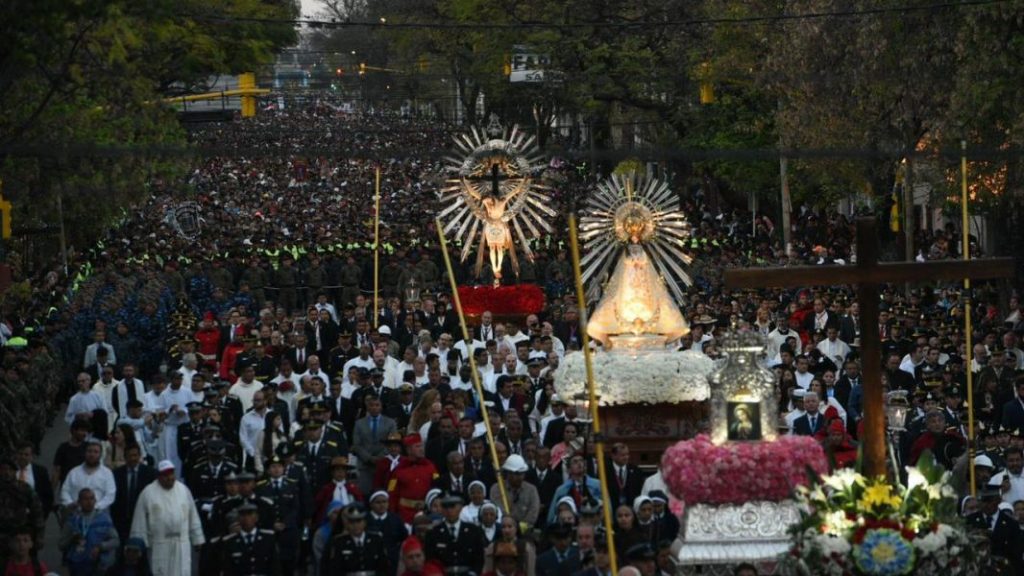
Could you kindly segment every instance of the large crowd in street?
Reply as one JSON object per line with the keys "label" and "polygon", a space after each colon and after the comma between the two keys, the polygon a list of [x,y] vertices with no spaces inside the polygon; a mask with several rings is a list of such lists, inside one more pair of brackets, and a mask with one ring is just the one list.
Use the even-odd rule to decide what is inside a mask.
{"label": "large crowd in street", "polygon": [[[5,576],[41,573],[38,552],[47,515],[60,519],[60,555],[71,575],[348,574],[604,575],[610,572],[601,490],[581,413],[557,392],[560,365],[582,345],[564,224],[534,242],[535,261],[521,260],[518,281],[540,285],[547,297],[544,311],[517,322],[484,314],[463,339],[433,223],[447,144],[458,129],[430,119],[346,113],[310,106],[190,129],[192,142],[226,153],[197,160],[180,182],[162,183],[93,249],[74,258],[71,277],[51,276],[38,287],[32,310],[5,318],[0,420],[25,423],[6,430],[0,461],[0,497],[0,536],[12,544],[0,557]],[[966,364],[962,293],[955,284],[885,288],[877,325],[884,352],[883,385],[907,393],[912,408],[896,437],[895,458],[912,465],[928,450],[953,474],[965,519],[990,535],[993,553],[1018,568],[1024,564],[1024,320],[1016,294],[993,282],[973,293],[975,332],[972,363]],[[732,266],[852,263],[854,219],[831,210],[797,209],[788,253],[772,220],[741,211],[715,209],[703,188],[680,186],[678,201],[692,223],[693,284],[681,308],[692,329],[676,346],[720,358],[719,341],[730,326],[760,332],[766,341],[765,364],[778,376],[780,426],[819,439],[834,468],[855,465],[863,413],[858,303],[847,287],[725,291],[721,271]],[[627,443],[615,443],[608,451],[608,501],[614,510],[613,548],[624,574],[676,574],[672,546],[681,528],[677,505],[657,470],[637,467]],[[546,176],[557,182],[551,206],[561,214],[587,191],[586,175],[567,162],[553,163]],[[952,225],[916,234],[924,259],[957,258],[959,232]],[[37,456],[47,420],[63,417],[71,430],[51,462]],[[197,234],[180,233],[167,217],[188,200],[202,217]],[[973,410],[978,442],[973,460],[979,492],[970,496],[967,410]],[[374,279],[374,199],[377,169],[381,175],[379,279]],[[455,262],[459,284],[492,281]],[[483,395],[475,389],[469,358],[479,366]],[[966,407],[968,373],[973,373],[973,405]],[[757,574],[754,566],[739,566],[736,574]]]}

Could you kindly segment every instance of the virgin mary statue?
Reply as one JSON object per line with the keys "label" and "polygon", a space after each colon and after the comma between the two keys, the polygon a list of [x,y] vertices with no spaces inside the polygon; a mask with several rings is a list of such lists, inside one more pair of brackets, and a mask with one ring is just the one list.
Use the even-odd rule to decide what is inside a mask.
{"label": "virgin mary statue", "polygon": [[660,344],[675,340],[689,332],[688,324],[672,300],[665,285],[642,246],[638,244],[629,244],[617,264],[605,290],[604,295],[591,317],[587,327],[589,335],[602,343],[605,349],[613,349],[615,336],[625,335],[640,336],[659,336]]}

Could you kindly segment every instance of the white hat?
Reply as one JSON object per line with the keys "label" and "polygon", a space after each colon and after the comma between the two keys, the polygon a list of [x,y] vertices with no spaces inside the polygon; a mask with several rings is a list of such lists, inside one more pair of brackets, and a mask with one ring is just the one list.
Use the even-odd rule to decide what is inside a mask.
{"label": "white hat", "polygon": [[163,460],[158,463],[157,469],[159,473],[162,473],[170,471],[174,471],[176,467],[170,460]]}
{"label": "white hat", "polygon": [[983,467],[994,468],[993,462],[990,457],[984,454],[975,457],[973,462],[974,462],[975,467]]}
{"label": "white hat", "polygon": [[796,398],[803,398],[806,396],[807,392],[806,390],[799,388],[798,388],[793,391],[793,396]]}
{"label": "white hat", "polygon": [[551,396],[550,400],[550,404],[567,404],[562,400],[561,396],[556,393]]}
{"label": "white hat", "polygon": [[371,502],[371,503],[379,497],[383,496],[385,499],[389,499],[389,495],[387,491],[380,490],[373,493],[367,502]]}
{"label": "white hat", "polygon": [[391,330],[389,326],[385,325],[381,325],[378,329],[378,334],[385,335],[391,335]]}
{"label": "white hat", "polygon": [[503,464],[502,469],[508,472],[515,473],[524,473],[528,470],[528,466],[523,457],[517,454],[513,454],[508,456],[505,463]]}

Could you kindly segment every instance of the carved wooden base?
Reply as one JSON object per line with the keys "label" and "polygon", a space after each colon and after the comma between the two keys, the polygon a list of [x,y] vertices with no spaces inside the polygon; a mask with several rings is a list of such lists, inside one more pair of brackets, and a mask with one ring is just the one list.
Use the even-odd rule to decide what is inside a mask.
{"label": "carved wooden base", "polygon": [[684,403],[651,405],[641,404],[630,404],[604,407],[600,408],[601,426],[607,446],[617,442],[623,442],[629,445],[633,463],[645,467],[656,467],[665,449],[680,440],[692,438],[707,427],[708,406],[706,402],[682,402]]}

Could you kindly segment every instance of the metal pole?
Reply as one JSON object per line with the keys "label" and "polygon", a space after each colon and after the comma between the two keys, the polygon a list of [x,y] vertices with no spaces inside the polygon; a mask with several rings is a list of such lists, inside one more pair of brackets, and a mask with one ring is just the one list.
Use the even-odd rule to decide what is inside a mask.
{"label": "metal pole", "polygon": [[[493,464],[505,513],[510,513],[509,503],[499,460],[495,446],[494,436],[491,427],[487,408],[486,408],[482,386],[472,350],[468,348],[468,355],[474,387],[479,400]],[[452,267],[442,223],[440,218],[435,218],[435,224],[443,254],[453,300],[456,308],[464,341],[471,342]]]}
{"label": "metal pole", "polygon": [[[976,495],[976,479],[974,463],[974,443],[975,439],[973,385],[973,373],[971,369],[973,355],[972,344],[971,287],[969,278],[965,277],[963,281],[964,291],[964,307],[966,355],[965,353],[968,413],[968,463],[970,492],[972,496]],[[962,248],[962,256],[965,261],[970,261],[968,195],[966,145],[966,141],[961,140],[961,162]]]}
{"label": "metal pole", "polygon": [[379,234],[380,214],[380,193],[381,171],[378,163],[375,173],[375,194],[374,198],[375,202],[374,240],[374,286],[373,305],[374,315],[373,326],[376,330],[379,324],[380,313],[379,304],[379,262],[380,240]]}
{"label": "metal pole", "polygon": [[62,262],[62,266],[66,276],[68,273],[68,259],[66,245],[66,234],[64,217],[62,205],[62,191],[57,191],[57,208],[60,227],[60,233],[59,237]]}
{"label": "metal pole", "polygon": [[575,214],[569,214],[569,222],[570,242],[579,314],[581,341],[585,362],[590,414],[592,421],[593,436],[595,441],[598,473],[601,486],[603,515],[612,575],[617,573],[617,561],[614,543],[614,535],[611,504],[607,487],[607,478],[604,455],[604,443],[600,428],[598,400],[595,387],[589,339],[586,329],[588,321],[587,305],[582,281],[576,219]]}

